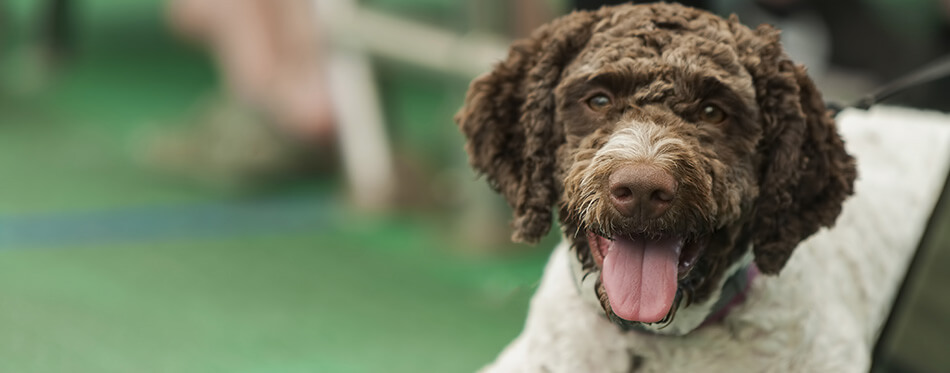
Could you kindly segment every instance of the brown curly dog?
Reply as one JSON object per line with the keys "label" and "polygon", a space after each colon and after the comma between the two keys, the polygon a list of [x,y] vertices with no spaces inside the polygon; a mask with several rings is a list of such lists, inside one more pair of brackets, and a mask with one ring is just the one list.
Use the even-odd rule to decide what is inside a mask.
{"label": "brown curly dog", "polygon": [[793,63],[781,49],[778,30],[766,25],[751,31],[734,17],[726,20],[703,11],[669,3],[609,7],[592,12],[575,12],[538,29],[531,37],[514,43],[507,58],[471,84],[465,103],[455,120],[466,137],[470,163],[506,198],[513,210],[514,241],[535,243],[550,230],[555,205],[564,235],[582,266],[582,281],[593,277],[597,299],[609,319],[625,328],[639,328],[661,333],[693,305],[706,307],[685,324],[665,330],[670,334],[684,334],[700,325],[715,309],[727,278],[753,266],[765,274],[778,274],[800,241],[835,221],[856,177],[855,161],[845,150],[834,121],[804,68]]}

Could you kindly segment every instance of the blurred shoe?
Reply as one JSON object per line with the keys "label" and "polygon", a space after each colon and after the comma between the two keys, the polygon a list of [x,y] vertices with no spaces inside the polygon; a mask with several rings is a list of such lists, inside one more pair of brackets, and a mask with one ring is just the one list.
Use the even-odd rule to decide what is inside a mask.
{"label": "blurred shoe", "polygon": [[145,165],[176,175],[180,175],[206,185],[218,188],[243,190],[298,178],[336,168],[336,153],[332,141],[326,140],[321,143],[308,141],[304,142],[295,136],[281,132],[281,128],[257,112],[230,99],[217,98],[199,106],[197,114],[183,126],[156,130],[142,138],[139,152]]}

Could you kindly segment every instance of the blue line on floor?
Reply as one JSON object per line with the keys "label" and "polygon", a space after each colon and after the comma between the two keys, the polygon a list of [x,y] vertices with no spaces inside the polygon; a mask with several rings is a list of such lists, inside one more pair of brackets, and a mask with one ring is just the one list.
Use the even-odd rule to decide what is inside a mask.
{"label": "blue line on floor", "polygon": [[144,206],[102,211],[90,211],[26,216],[0,216],[0,250],[10,250],[40,247],[44,248],[128,242],[149,242],[184,239],[244,236],[259,234],[303,232],[325,229],[332,223],[331,217],[340,210],[338,205],[326,199],[306,198],[285,198],[276,199],[169,206]]}

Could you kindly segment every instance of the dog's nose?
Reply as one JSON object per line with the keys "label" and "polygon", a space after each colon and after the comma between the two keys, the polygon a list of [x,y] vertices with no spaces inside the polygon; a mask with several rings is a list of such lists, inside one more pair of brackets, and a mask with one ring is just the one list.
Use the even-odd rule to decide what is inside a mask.
{"label": "dog's nose", "polygon": [[665,170],[656,166],[644,164],[634,164],[621,167],[613,172],[609,178],[610,200],[620,214],[627,217],[650,219],[662,216],[669,208],[676,194],[677,183],[673,176]]}

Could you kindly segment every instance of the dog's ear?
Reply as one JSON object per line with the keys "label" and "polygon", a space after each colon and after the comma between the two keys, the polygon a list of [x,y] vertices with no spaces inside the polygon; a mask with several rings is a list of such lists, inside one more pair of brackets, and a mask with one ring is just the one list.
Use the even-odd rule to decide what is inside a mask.
{"label": "dog's ear", "polygon": [[831,226],[840,213],[843,201],[852,193],[856,170],[855,160],[847,153],[830,111],[825,107],[820,94],[802,66],[793,64],[780,47],[778,31],[768,26],[759,26],[750,42],[739,49],[754,52],[744,58],[744,64],[753,77],[764,135],[757,149],[763,156],[759,171],[759,193],[751,223],[755,263],[764,274],[776,274],[782,269],[798,244],[822,227]]}
{"label": "dog's ear", "polygon": [[513,241],[535,243],[549,231],[552,218],[552,207],[560,193],[554,176],[556,172],[555,155],[558,147],[564,143],[563,131],[554,125],[555,98],[553,92],[565,67],[587,43],[596,18],[594,13],[576,12],[538,28],[529,38],[517,41],[511,46],[507,59],[497,64],[492,71],[474,80],[471,84],[463,107],[456,116],[456,121],[466,138],[466,147],[472,167],[486,176],[491,187],[503,195],[513,210]]}

